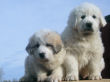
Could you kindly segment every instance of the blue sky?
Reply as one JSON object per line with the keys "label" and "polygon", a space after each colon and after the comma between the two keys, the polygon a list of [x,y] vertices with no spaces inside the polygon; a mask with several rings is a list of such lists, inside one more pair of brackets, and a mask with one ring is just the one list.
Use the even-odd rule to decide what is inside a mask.
{"label": "blue sky", "polygon": [[66,25],[67,20],[70,12],[73,8],[84,2],[90,2],[96,4],[102,11],[104,16],[110,14],[110,0],[0,0],[0,67],[2,67],[4,71],[4,79],[11,79],[15,78],[19,79],[24,73],[24,62],[25,58],[28,54],[26,53],[25,48],[27,44],[29,38],[32,34],[40,29],[46,28],[54,30],[60,33],[62,32]]}

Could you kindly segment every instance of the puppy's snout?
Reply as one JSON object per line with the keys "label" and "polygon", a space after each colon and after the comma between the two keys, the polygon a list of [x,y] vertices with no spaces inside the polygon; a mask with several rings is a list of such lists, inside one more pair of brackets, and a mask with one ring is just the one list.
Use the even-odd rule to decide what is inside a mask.
{"label": "puppy's snout", "polygon": [[86,30],[92,30],[92,23],[86,23]]}
{"label": "puppy's snout", "polygon": [[86,27],[91,28],[92,27],[92,23],[86,23]]}
{"label": "puppy's snout", "polygon": [[39,53],[40,58],[44,59],[45,57],[45,53]]}

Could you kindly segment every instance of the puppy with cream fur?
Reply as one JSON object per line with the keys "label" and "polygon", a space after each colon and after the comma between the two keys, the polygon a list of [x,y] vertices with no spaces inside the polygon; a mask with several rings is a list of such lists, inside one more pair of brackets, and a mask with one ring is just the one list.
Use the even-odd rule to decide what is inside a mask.
{"label": "puppy with cream fur", "polygon": [[63,32],[61,36],[62,36],[62,39],[67,52],[66,59],[65,63],[64,63],[66,70],[66,75],[65,80],[78,80],[79,78],[79,74],[81,74],[84,79],[87,75],[89,78],[89,79],[96,80],[98,80],[102,78],[101,75],[101,73],[104,67],[104,63],[103,56],[104,49],[100,35],[101,35],[100,31],[100,27],[104,27],[106,24],[106,22],[104,18],[101,13],[100,9],[94,5],[89,3],[83,3],[83,4],[77,7],[73,10],[72,11],[69,17],[67,26]]}
{"label": "puppy with cream fur", "polygon": [[57,82],[62,80],[63,76],[63,70],[62,66],[65,54],[65,50],[64,50],[62,41],[58,33],[55,32],[50,30],[42,30],[40,31],[35,33],[30,39],[28,44],[26,48],[26,52],[27,51],[29,55],[26,59],[25,64],[25,73],[24,77],[21,78],[21,81],[32,81],[32,77],[33,78],[37,79],[37,82],[41,82],[47,80],[45,81],[52,82]]}

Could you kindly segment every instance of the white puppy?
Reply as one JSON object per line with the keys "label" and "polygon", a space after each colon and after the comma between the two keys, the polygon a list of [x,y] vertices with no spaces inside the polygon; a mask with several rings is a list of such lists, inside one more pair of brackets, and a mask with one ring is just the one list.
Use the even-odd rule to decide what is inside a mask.
{"label": "white puppy", "polygon": [[102,78],[101,75],[101,71],[102,71],[104,67],[104,63],[103,56],[104,49],[100,35],[101,34],[99,30],[101,28],[99,27],[104,27],[106,24],[106,22],[101,13],[100,9],[94,5],[89,3],[83,3],[83,4],[75,8],[71,13],[69,17],[68,23],[66,28],[65,29],[62,34],[62,39],[64,43],[67,53],[65,64],[64,64],[66,68],[66,76],[65,80],[77,80],[79,79],[79,75],[80,73],[83,77],[88,76],[90,80],[91,79],[93,80],[97,79],[97,80]]}
{"label": "white puppy", "polygon": [[22,77],[20,81],[33,81],[33,78],[37,79],[38,82],[40,81],[41,82],[46,80],[50,82],[56,82],[61,81],[63,77],[63,73],[62,64],[64,59],[65,53],[65,51],[63,47],[62,41],[60,37],[57,33],[50,30],[41,30],[41,31],[34,34],[30,39],[29,43],[26,48],[27,51],[29,55],[26,59],[25,64],[25,74],[23,78]]}

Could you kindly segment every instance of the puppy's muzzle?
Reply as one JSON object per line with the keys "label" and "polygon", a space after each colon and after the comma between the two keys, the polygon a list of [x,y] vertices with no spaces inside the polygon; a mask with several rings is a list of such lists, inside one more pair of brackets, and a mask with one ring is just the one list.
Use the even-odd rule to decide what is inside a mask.
{"label": "puppy's muzzle", "polygon": [[40,58],[43,59],[45,58],[45,53],[39,53]]}
{"label": "puppy's muzzle", "polygon": [[88,31],[93,31],[92,24],[93,23],[89,23],[89,22],[85,24],[85,29],[83,30]]}

